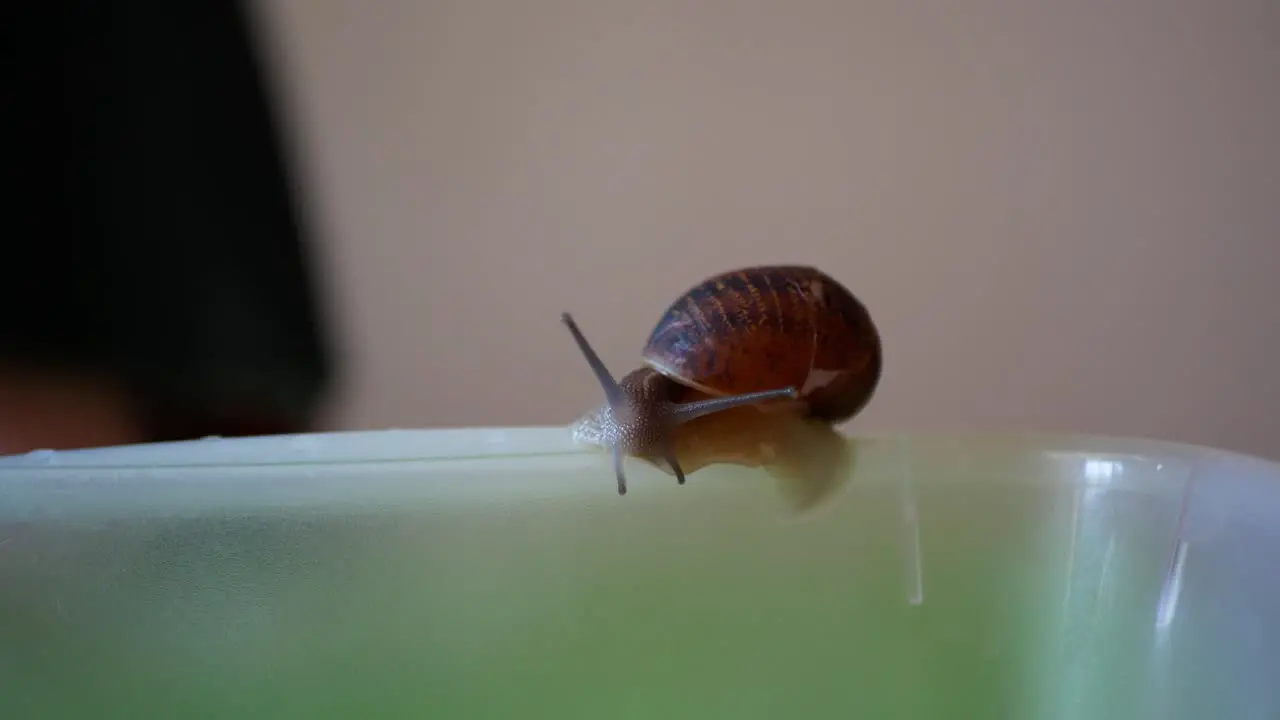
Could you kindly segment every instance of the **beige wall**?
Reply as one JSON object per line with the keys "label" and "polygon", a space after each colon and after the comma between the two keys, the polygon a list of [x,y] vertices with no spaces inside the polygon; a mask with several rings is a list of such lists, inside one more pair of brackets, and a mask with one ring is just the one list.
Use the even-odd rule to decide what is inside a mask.
{"label": "beige wall", "polygon": [[780,261],[817,264],[847,283],[871,308],[886,338],[887,366],[880,394],[851,429],[1035,428],[1160,436],[1280,456],[1280,6],[1271,0],[869,1],[373,0],[275,0],[264,5],[281,52],[316,218],[321,224],[348,374],[332,420],[337,427],[562,424],[602,396],[557,315],[572,310],[616,374],[634,366],[643,339],[670,299],[708,274],[746,264]]}

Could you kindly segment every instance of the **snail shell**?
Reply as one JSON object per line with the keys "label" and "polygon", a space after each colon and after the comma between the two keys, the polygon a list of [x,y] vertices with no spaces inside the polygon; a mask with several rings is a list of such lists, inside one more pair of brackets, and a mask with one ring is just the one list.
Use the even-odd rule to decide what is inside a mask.
{"label": "snail shell", "polygon": [[762,410],[781,408],[794,410],[804,419],[829,426],[852,418],[866,406],[878,386],[883,361],[879,333],[862,303],[846,288],[822,271],[806,266],[762,266],[737,270],[711,277],[686,292],[667,309],[651,333],[642,355],[644,365],[616,383],[568,313],[562,318],[606,393],[607,403],[577,421],[572,428],[578,440],[612,449],[620,494],[627,492],[621,459],[626,455],[664,461],[682,485],[686,477],[678,458],[698,448],[680,442],[679,429],[700,418],[703,428],[726,411],[753,405]]}
{"label": "snail shell", "polygon": [[[795,386],[809,416],[834,424],[850,419],[866,406],[879,383],[883,356],[878,331],[864,305],[845,287],[818,269],[800,266],[767,266],[739,270],[712,277],[686,292],[668,308],[648,338],[642,357],[644,364],[684,387],[711,396],[735,395]],[[677,392],[674,401],[694,396]]]}

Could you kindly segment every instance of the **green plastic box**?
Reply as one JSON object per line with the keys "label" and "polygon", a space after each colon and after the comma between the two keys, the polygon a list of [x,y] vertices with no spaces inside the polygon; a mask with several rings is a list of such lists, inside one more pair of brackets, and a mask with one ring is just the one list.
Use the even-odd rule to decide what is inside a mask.
{"label": "green plastic box", "polygon": [[663,720],[691,719],[1276,720],[1280,717],[1280,466],[1256,458],[1151,441],[1037,435],[876,437],[848,441],[856,462],[848,479],[826,502],[803,514],[790,510],[763,471],[718,465],[693,474],[683,488],[654,467],[629,462],[630,493],[618,497],[608,456],[573,446],[564,428],[349,433],[192,442],[0,458],[0,719],[9,720],[344,718]]}

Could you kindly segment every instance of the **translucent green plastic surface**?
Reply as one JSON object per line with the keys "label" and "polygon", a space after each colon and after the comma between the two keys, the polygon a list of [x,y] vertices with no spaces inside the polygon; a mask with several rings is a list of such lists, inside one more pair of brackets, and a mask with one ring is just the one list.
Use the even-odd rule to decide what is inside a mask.
{"label": "translucent green plastic surface", "polygon": [[1236,455],[1144,441],[1039,436],[874,438],[854,441],[854,474],[829,502],[806,514],[793,514],[763,472],[720,466],[695,473],[686,486],[641,463],[629,463],[630,494],[618,497],[608,457],[573,448],[561,428],[367,433],[190,443],[0,459],[0,719],[186,718],[687,719],[875,718],[1277,720],[1280,706],[1280,466]]}

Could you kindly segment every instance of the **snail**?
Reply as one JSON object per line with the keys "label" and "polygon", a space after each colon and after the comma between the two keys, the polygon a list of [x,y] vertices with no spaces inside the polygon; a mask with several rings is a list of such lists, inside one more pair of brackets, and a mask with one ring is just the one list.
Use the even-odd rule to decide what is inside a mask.
{"label": "snail", "polygon": [[[832,447],[833,425],[854,417],[867,405],[878,386],[883,362],[879,334],[866,308],[846,287],[814,267],[777,265],[745,268],[716,275],[691,288],[670,305],[648,337],[640,368],[615,381],[569,313],[561,317],[605,393],[606,403],[584,415],[571,426],[576,439],[612,451],[619,495],[627,491],[622,459],[628,454],[653,463],[663,462],[681,485],[687,472],[680,458],[758,465],[784,464],[774,475],[812,474],[814,462],[803,457],[806,448]],[[763,438],[791,438],[789,456],[778,460]],[[761,442],[760,451],[744,446],[746,434]],[[811,430],[797,434],[798,420]]]}

